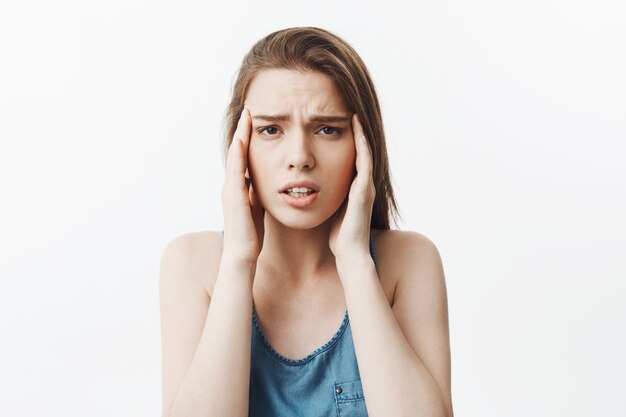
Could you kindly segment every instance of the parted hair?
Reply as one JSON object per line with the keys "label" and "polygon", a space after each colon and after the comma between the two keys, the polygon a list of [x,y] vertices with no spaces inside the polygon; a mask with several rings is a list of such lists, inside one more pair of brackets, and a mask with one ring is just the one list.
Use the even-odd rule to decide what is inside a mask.
{"label": "parted hair", "polygon": [[223,152],[224,162],[235,132],[240,114],[243,110],[246,93],[250,82],[259,71],[266,69],[285,69],[303,71],[317,71],[330,76],[350,109],[358,115],[371,150],[373,160],[372,175],[376,191],[370,228],[390,229],[390,216],[397,228],[399,212],[392,188],[381,110],[373,82],[364,63],[358,54],[345,40],[326,30],[314,27],[294,27],[273,32],[256,42],[244,57],[233,84],[231,100],[227,108],[224,120],[224,147]]}

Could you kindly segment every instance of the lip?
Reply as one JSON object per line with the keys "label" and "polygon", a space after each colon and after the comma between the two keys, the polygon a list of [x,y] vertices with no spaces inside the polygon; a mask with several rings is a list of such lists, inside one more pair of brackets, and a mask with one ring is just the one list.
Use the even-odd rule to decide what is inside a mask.
{"label": "lip", "polygon": [[316,195],[318,193],[320,189],[318,185],[314,182],[309,180],[294,180],[296,181],[291,181],[283,185],[278,191],[280,193],[284,193],[287,189],[295,187],[306,187],[314,190],[314,193],[311,195]]}
{"label": "lip", "polygon": [[304,208],[312,205],[319,196],[319,192],[314,192],[309,195],[304,197],[293,197],[286,193],[281,193],[281,197],[290,205],[295,208]]}

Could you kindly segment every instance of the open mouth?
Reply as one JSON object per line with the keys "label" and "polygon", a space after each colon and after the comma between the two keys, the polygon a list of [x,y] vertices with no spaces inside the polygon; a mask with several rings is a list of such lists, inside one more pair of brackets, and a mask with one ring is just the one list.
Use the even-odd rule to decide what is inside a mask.
{"label": "open mouth", "polygon": [[313,204],[318,197],[319,196],[319,192],[312,190],[294,190],[290,189],[283,192],[281,194],[286,202],[293,207],[298,208],[303,208]]}
{"label": "open mouth", "polygon": [[312,188],[308,187],[292,187],[283,191],[282,193],[286,194],[292,197],[299,198],[308,196],[312,194],[316,193],[316,190]]}

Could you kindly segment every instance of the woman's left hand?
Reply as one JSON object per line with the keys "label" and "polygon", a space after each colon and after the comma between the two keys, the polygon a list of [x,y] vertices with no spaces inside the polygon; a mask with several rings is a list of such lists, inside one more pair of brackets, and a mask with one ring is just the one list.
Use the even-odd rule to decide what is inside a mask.
{"label": "woman's left hand", "polygon": [[356,151],[356,175],[352,182],[347,198],[335,215],[335,219],[332,224],[329,239],[329,247],[337,259],[344,259],[357,258],[365,256],[369,257],[369,246],[370,226],[374,201],[376,192],[372,175],[372,159],[371,152],[356,112],[352,117],[352,129]]}

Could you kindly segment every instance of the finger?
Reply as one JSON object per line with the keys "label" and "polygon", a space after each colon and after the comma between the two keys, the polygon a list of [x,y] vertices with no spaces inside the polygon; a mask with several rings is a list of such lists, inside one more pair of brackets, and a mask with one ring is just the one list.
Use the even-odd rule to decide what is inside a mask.
{"label": "finger", "polygon": [[256,208],[260,208],[261,205],[258,196],[255,191],[253,186],[251,184],[248,191],[249,191],[249,198],[251,206],[256,209]]}
{"label": "finger", "polygon": [[365,177],[362,179],[366,181],[372,176],[372,162],[371,151],[368,144],[360,121],[356,113],[352,117],[352,126],[356,150],[356,162],[357,176]]}
{"label": "finger", "polygon": [[239,145],[237,142],[237,138],[239,138],[241,129],[240,127],[242,124],[243,110],[238,120],[236,128],[231,139],[227,154],[227,169],[229,172],[228,167],[232,168],[232,161],[236,152],[237,152]]}
{"label": "finger", "polygon": [[[242,151],[242,145],[239,141],[243,142],[242,137],[246,137],[246,125],[248,124],[246,108],[243,109],[241,114],[235,131],[232,138],[227,157],[227,172],[232,176],[236,177],[243,174],[244,169],[247,164],[247,152]],[[247,134],[249,137],[249,128]],[[244,148],[248,148],[245,145]]]}
{"label": "finger", "polygon": [[256,193],[252,184],[249,188],[249,198],[253,219],[259,240],[262,246],[264,231],[263,223],[264,215],[264,210]]}
{"label": "finger", "polygon": [[241,113],[239,119],[238,119],[236,128],[231,139],[231,143],[229,149],[230,151],[230,149],[236,141],[234,140],[240,138],[241,139],[242,138],[242,134],[245,127],[246,109],[244,108]]}
{"label": "finger", "polygon": [[243,184],[245,188],[245,180],[243,176],[243,172],[245,169],[243,161],[243,145],[240,139],[233,139],[228,155],[227,170],[227,176],[226,181],[231,185],[229,186]]}
{"label": "finger", "polygon": [[244,108],[242,111],[240,119],[238,124],[239,136],[246,148],[249,144],[250,135],[251,131],[250,120],[250,115],[248,109]]}
{"label": "finger", "polygon": [[249,112],[245,107],[242,111],[236,132],[235,137],[240,139],[243,144],[243,161],[244,167],[247,167],[248,153],[249,144],[250,140],[250,134],[251,130]]}

